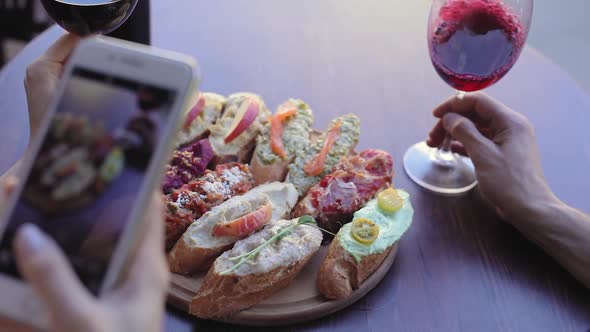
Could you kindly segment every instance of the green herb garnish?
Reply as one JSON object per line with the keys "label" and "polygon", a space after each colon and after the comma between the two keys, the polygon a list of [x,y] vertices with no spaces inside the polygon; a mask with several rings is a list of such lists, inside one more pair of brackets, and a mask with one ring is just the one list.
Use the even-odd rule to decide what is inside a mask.
{"label": "green herb garnish", "polygon": [[285,237],[291,234],[292,232],[297,226],[304,225],[315,227],[330,234],[335,235],[335,234],[323,229],[316,225],[315,219],[310,216],[303,216],[297,219],[299,220],[294,224],[286,227],[282,229],[275,235],[266,241],[262,244],[251,251],[241,255],[229,258],[230,261],[237,261],[237,263],[230,268],[220,273],[220,275],[227,275],[237,270],[240,266],[249,261],[254,260],[261,251],[266,247],[274,242],[278,242]]}

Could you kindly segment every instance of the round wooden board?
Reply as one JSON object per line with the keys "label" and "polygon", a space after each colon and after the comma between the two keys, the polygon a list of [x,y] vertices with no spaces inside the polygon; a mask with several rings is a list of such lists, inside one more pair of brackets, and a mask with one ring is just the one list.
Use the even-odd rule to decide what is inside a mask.
{"label": "round wooden board", "polygon": [[[305,322],[323,317],[347,307],[361,298],[378,285],[390,269],[395,259],[398,248],[399,241],[394,246],[379,268],[356,290],[346,299],[334,301],[327,300],[320,295],[316,286],[316,277],[320,266],[328,252],[329,245],[323,245],[301,272],[288,287],[276,293],[266,300],[231,317],[219,321],[233,324],[253,326],[277,326]],[[173,274],[170,288],[168,292],[168,302],[174,306],[186,312],[193,297],[201,286],[205,273],[190,277]]]}

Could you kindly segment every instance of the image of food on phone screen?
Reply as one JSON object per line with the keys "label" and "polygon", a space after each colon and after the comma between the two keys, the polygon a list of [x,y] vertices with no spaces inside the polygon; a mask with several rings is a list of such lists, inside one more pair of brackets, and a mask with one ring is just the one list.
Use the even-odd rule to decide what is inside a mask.
{"label": "image of food on phone screen", "polygon": [[31,172],[8,222],[0,244],[0,272],[20,279],[12,252],[12,244],[15,232],[22,223],[34,223],[55,240],[67,255],[81,281],[95,294],[99,291],[107,270],[109,262],[138,197],[153,155],[166,125],[174,100],[174,92],[155,86],[150,86],[113,76],[108,76],[81,68],[74,68],[71,78],[67,83],[39,152],[35,158]]}

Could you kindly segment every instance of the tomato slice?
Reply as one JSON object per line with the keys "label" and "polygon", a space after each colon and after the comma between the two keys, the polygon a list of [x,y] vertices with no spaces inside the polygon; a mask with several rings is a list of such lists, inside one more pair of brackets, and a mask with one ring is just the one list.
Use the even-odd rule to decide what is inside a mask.
{"label": "tomato slice", "polygon": [[331,148],[336,141],[340,132],[340,127],[341,123],[339,120],[329,131],[324,141],[323,146],[320,152],[312,159],[305,165],[304,170],[308,176],[316,176],[320,175],[323,171],[326,159],[329,152]]}
{"label": "tomato slice", "polygon": [[189,112],[186,116],[186,117],[184,125],[184,129],[185,129],[189,128],[196,118],[198,118],[200,115],[204,110],[206,102],[204,96],[200,95],[198,100],[196,104]]}
{"label": "tomato slice", "polygon": [[390,188],[385,190],[378,194],[377,199],[378,207],[383,211],[392,213],[398,211],[402,208],[404,203],[397,190]]}
{"label": "tomato slice", "polygon": [[353,220],[351,230],[352,237],[357,241],[363,244],[370,244],[374,242],[378,238],[379,234],[379,227],[376,223],[369,219],[365,218],[360,218]]}
{"label": "tomato slice", "polygon": [[244,237],[253,233],[259,230],[271,220],[272,216],[272,206],[270,202],[268,202],[254,211],[234,220],[221,222],[216,224],[213,230],[212,235],[216,237],[225,236]]}
{"label": "tomato slice", "polygon": [[272,152],[284,159],[286,158],[286,153],[283,144],[283,138],[282,140],[283,132],[283,122],[288,118],[293,115],[297,112],[297,108],[288,108],[290,109],[279,111],[275,115],[270,117],[269,120],[271,125],[270,136],[270,143]]}

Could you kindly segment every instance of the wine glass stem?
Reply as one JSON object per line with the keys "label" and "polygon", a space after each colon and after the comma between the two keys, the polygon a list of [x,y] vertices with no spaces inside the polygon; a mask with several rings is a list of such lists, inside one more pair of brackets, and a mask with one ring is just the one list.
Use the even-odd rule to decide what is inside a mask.
{"label": "wine glass stem", "polygon": [[444,139],[443,143],[441,145],[436,151],[434,158],[435,163],[442,167],[451,167],[455,164],[456,160],[451,150],[451,137],[447,134]]}
{"label": "wine glass stem", "polygon": [[[434,161],[440,166],[445,167],[451,167],[455,164],[456,160],[451,148],[452,139],[450,135],[447,133],[444,138],[443,142],[439,148],[436,152],[434,157]],[[456,96],[459,100],[463,100],[467,92],[457,90]]]}

